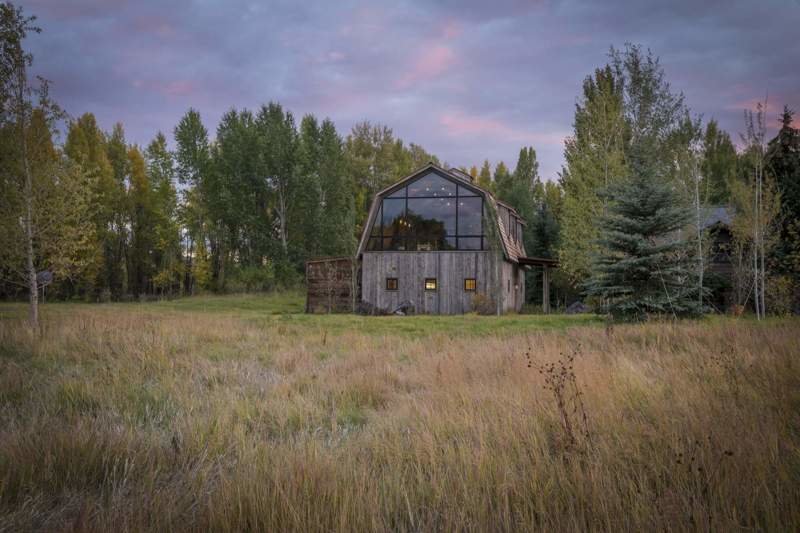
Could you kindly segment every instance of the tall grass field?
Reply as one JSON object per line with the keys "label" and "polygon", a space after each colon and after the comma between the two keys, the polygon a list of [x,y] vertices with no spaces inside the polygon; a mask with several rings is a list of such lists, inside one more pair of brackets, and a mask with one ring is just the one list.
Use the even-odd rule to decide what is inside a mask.
{"label": "tall grass field", "polygon": [[800,526],[800,320],[712,318],[696,321],[609,326],[594,316],[404,317],[311,316],[302,314],[302,296],[205,297],[159,303],[94,305],[44,304],[42,332],[34,337],[24,326],[25,306],[0,304],[0,531],[542,531],[607,530],[796,531]]}

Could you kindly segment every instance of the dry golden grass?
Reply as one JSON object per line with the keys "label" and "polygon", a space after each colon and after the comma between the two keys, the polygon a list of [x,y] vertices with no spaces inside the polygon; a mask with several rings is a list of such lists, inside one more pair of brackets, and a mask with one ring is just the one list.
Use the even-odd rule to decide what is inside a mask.
{"label": "dry golden grass", "polygon": [[[43,339],[33,339],[13,316],[0,319],[0,530],[138,531],[143,530],[445,531],[478,530],[796,530],[800,525],[800,324],[796,319],[759,324],[740,320],[571,329],[473,337],[440,333],[417,338],[326,329],[326,316],[302,333],[250,319],[204,312],[141,313],[112,308],[83,306],[50,317]],[[568,378],[562,394],[563,409],[537,369],[575,352],[574,383]],[[587,420],[575,409],[575,391],[581,392]],[[574,443],[564,431],[563,416],[574,425]]]}

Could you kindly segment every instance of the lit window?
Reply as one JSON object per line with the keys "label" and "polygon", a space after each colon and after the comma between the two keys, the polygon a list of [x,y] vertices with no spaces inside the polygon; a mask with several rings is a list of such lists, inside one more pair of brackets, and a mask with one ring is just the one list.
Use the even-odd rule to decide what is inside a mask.
{"label": "lit window", "polygon": [[465,278],[464,283],[464,290],[467,291],[476,291],[476,279],[474,278]]}
{"label": "lit window", "polygon": [[425,281],[425,290],[428,291],[433,291],[437,290],[437,279],[435,278],[426,278]]}
{"label": "lit window", "polygon": [[398,289],[398,278],[386,278],[386,290],[389,291],[397,291]]}

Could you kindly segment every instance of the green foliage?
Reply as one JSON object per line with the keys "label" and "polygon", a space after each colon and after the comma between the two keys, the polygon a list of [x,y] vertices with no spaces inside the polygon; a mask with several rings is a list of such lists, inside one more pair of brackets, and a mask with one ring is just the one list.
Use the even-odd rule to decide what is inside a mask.
{"label": "green foliage", "polygon": [[247,266],[237,267],[231,274],[229,283],[233,291],[238,292],[256,292],[269,291],[274,289],[276,285],[276,279],[274,266],[272,262],[268,262],[260,266]]}
{"label": "green foliage", "polygon": [[775,138],[770,141],[767,148],[766,161],[768,172],[773,178],[780,195],[781,212],[780,240],[774,251],[773,260],[779,272],[800,278],[800,129],[792,127],[794,112],[785,106],[782,116],[781,128]]}
{"label": "green foliage", "polygon": [[720,130],[716,121],[711,119],[707,125],[703,137],[703,160],[701,169],[707,185],[706,194],[711,205],[725,205],[730,203],[731,199],[730,186],[737,176],[737,167],[738,157],[734,146],[727,132]]}
{"label": "green foliage", "polygon": [[[688,242],[682,238],[681,231],[689,222],[691,214],[669,184],[657,181],[652,174],[642,172],[610,188],[610,203],[606,214],[600,218],[600,252],[595,259],[591,278],[587,284],[587,294],[601,299],[603,309],[617,319],[628,320],[643,320],[653,316],[668,315],[680,317],[698,315],[702,310],[698,304],[697,291],[689,261]],[[640,163],[639,169],[648,168]]]}
{"label": "green foliage", "polygon": [[412,143],[406,148],[402,140],[395,137],[392,130],[387,126],[365,122],[355,124],[346,140],[345,149],[348,165],[356,191],[356,224],[359,228],[365,221],[369,207],[375,193],[430,161],[438,164],[438,159],[419,146]]}
{"label": "green foliage", "polygon": [[604,212],[605,204],[597,192],[621,179],[626,172],[625,159],[625,147],[628,131],[623,112],[623,81],[618,79],[611,66],[607,65],[584,80],[581,99],[576,105],[573,136],[567,139],[565,146],[566,165],[561,172],[560,183],[564,191],[564,201],[560,245],[558,251],[561,268],[572,282],[578,284],[589,276],[592,255],[596,252],[596,242],[598,235],[597,218]]}
{"label": "green foliage", "polygon": [[697,123],[691,120],[682,94],[672,91],[656,56],[636,45],[626,45],[623,50],[611,48],[609,64],[584,81],[583,94],[576,107],[573,137],[567,140],[565,151],[566,165],[561,174],[561,184],[564,190],[564,200],[559,252],[560,265],[573,283],[579,284],[591,274],[593,257],[598,251],[597,244],[601,225],[598,220],[611,208],[611,198],[602,196],[600,192],[621,182],[631,175],[647,175],[658,181],[677,183],[682,168],[675,164],[681,153],[686,152],[696,137],[693,133]]}
{"label": "green foliage", "polygon": [[484,162],[478,174],[477,179],[477,185],[482,188],[490,192],[495,193],[495,186],[492,175],[490,164],[488,160],[484,160]]}

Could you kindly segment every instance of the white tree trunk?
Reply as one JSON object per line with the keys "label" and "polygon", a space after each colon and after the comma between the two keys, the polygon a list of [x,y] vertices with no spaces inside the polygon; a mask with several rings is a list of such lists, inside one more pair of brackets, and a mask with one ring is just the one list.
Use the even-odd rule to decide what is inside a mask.
{"label": "white tree trunk", "polygon": [[20,47],[18,53],[16,69],[17,79],[17,84],[15,97],[17,125],[19,130],[20,154],[22,159],[24,175],[24,190],[25,212],[23,219],[26,243],[26,275],[29,287],[29,324],[32,329],[38,330],[39,323],[38,300],[38,286],[35,265],[33,227],[33,179],[28,154],[26,133],[26,111],[25,92],[26,82],[25,61]]}

